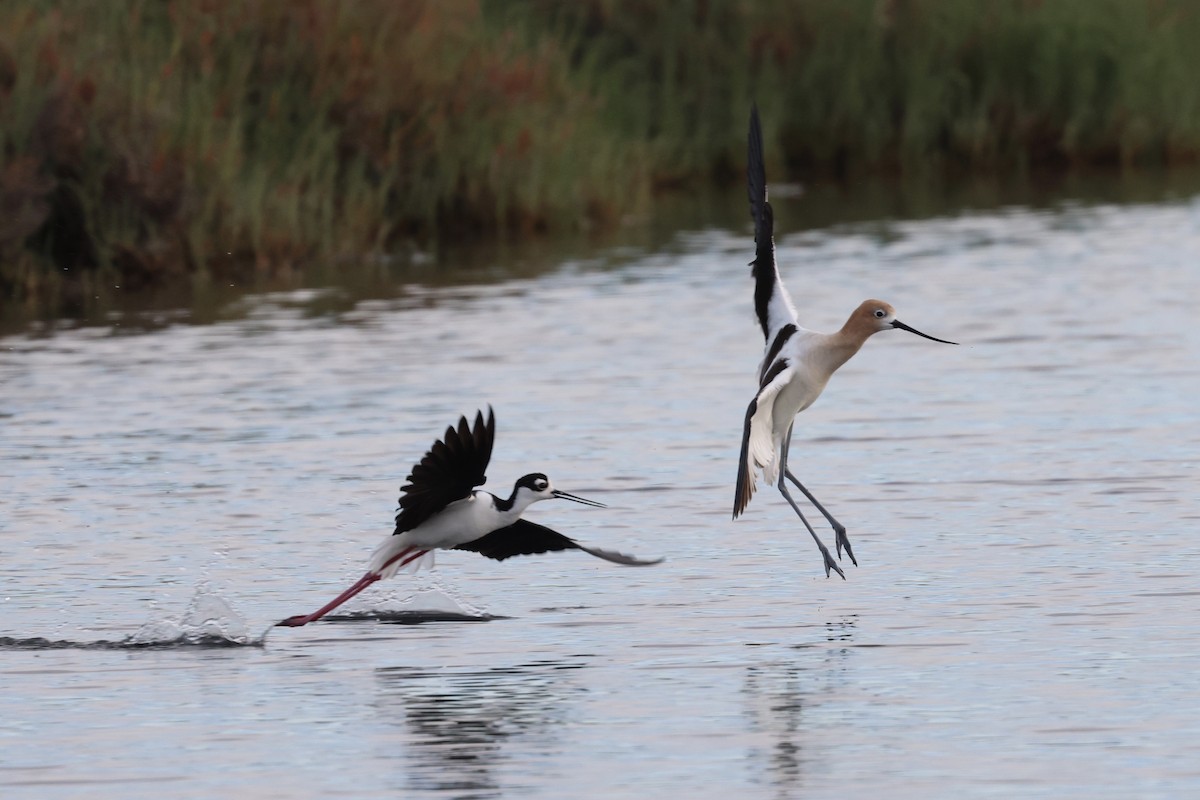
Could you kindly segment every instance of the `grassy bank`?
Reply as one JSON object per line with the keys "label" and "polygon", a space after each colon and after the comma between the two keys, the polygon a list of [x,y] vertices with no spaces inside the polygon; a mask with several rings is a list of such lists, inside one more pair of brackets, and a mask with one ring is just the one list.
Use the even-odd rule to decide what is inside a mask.
{"label": "grassy bank", "polygon": [[810,174],[1104,163],[1175,163],[1200,156],[1200,5],[1182,0],[999,0],[985,4],[938,0],[695,0],[661,4],[647,0],[428,0],[282,1],[33,0],[0,4],[0,294],[69,311],[99,283],[137,286],[288,274],[312,264],[348,266],[447,237],[523,234],[549,228],[607,227],[647,208],[655,191],[735,178],[741,171],[747,107],[753,96],[763,109],[773,177],[795,179]]}
{"label": "grassy bank", "polygon": [[1200,4],[1187,0],[1002,0],[980,3],[951,0],[763,0],[753,3],[718,2],[644,3],[616,0],[568,4],[545,0],[497,3],[507,24],[566,45],[577,82],[600,98],[611,125],[623,139],[646,145],[655,175],[688,177],[730,165],[740,172],[748,97],[758,98],[768,129],[769,151],[787,159],[788,172],[923,169],[932,163],[977,168],[1038,164],[1151,163],[1194,160],[1200,152],[1200,51]]}

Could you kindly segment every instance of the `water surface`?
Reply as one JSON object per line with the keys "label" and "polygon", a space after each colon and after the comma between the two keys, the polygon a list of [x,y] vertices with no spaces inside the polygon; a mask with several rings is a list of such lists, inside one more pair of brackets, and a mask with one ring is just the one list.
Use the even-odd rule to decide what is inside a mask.
{"label": "water surface", "polygon": [[[515,277],[492,276],[462,285],[397,284],[379,299],[344,298],[340,289],[250,296],[214,324],[84,327],[0,339],[0,529],[0,675],[0,789],[6,797],[694,797],[1182,797],[1200,792],[1198,524],[1200,353],[1200,198],[1158,202],[1021,206],[830,225],[781,237],[778,255],[805,325],[830,331],[866,296],[889,300],[909,325],[964,344],[956,349],[897,332],[875,336],[798,423],[791,465],[848,527],[861,566],[827,581],[815,549],[778,493],[762,488],[743,519],[729,521],[742,415],[753,391],[760,341],[751,306],[749,227],[692,229],[647,246],[602,249]],[[561,488],[609,503],[608,510],[544,502],[529,517],[597,546],[668,559],[657,568],[627,569],[571,552],[494,563],[471,553],[441,553],[435,570],[377,585],[348,607],[354,618],[272,631],[274,620],[316,608],[355,579],[390,524],[400,481],[445,425],[491,402],[499,428],[488,484],[505,493],[521,473],[545,470]],[[780,197],[775,215],[784,221],[808,200]]]}

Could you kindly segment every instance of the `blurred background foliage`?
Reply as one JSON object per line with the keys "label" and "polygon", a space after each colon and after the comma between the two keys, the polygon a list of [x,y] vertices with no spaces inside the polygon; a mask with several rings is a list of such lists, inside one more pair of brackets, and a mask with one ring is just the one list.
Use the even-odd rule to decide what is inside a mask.
{"label": "blurred background foliage", "polygon": [[82,292],[99,279],[132,288],[186,279],[285,274],[313,263],[353,265],[451,237],[523,236],[548,229],[605,229],[646,211],[657,193],[740,182],[749,103],[762,108],[771,180],[859,174],[1170,165],[1195,161],[1200,152],[1200,3],[1195,0],[705,0],[353,0],[28,0],[0,5],[0,295],[34,303]]}

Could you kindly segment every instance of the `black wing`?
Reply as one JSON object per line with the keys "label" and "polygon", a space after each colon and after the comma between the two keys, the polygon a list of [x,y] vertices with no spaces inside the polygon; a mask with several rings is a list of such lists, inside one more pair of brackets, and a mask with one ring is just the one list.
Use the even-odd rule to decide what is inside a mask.
{"label": "black wing", "polygon": [[435,442],[419,463],[414,466],[401,490],[394,534],[398,534],[415,528],[451,503],[469,496],[473,489],[486,481],[486,470],[493,448],[495,429],[494,413],[489,405],[486,423],[481,411],[477,412],[473,430],[469,428],[466,417],[461,417],[457,427],[449,426],[442,439]]}
{"label": "black wing", "polygon": [[511,525],[494,531],[476,540],[458,545],[454,549],[475,551],[489,558],[501,560],[514,556],[572,549],[577,549],[599,558],[622,565],[639,566],[657,564],[664,559],[643,560],[612,551],[590,548],[579,544],[566,536],[544,526],[520,518]]}
{"label": "black wing", "polygon": [[765,337],[770,335],[769,305],[777,280],[773,239],[773,213],[767,198],[763,140],[758,111],[756,104],[752,108],[748,138],[747,183],[750,209],[755,228],[756,256],[751,265],[756,284],[755,293],[755,308]]}
{"label": "black wing", "polygon": [[[751,217],[755,224],[755,241],[760,247],[769,243],[772,233],[771,224],[773,220],[770,215],[765,174],[764,149],[759,113],[755,103],[752,107],[749,126],[747,160],[747,186]],[[764,221],[767,227],[761,226]]]}
{"label": "black wing", "polygon": [[736,519],[747,507],[754,494],[756,481],[749,464],[749,447],[752,419],[757,409],[757,397],[749,403],[745,417],[743,435],[740,452],[732,518]]}
{"label": "black wing", "polygon": [[740,453],[733,511],[734,520],[744,511],[754,494],[757,479],[749,462],[750,458],[749,450],[752,431],[753,419],[762,403],[772,404],[781,389],[791,380],[791,375],[784,376],[777,384],[776,380],[789,368],[789,361],[785,358],[778,358],[763,375],[757,395],[748,405],[744,421],[743,435]]}

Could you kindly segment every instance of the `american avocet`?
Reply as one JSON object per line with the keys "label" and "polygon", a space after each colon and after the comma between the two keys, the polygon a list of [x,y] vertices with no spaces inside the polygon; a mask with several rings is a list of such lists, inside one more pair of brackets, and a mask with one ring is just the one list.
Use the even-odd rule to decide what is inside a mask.
{"label": "american avocet", "polygon": [[555,489],[543,473],[530,473],[517,480],[509,498],[501,498],[474,488],[486,482],[485,472],[492,452],[495,430],[494,415],[489,407],[487,421],[477,412],[472,430],[463,416],[456,427],[450,426],[413,469],[402,488],[394,533],[376,547],[366,572],[354,585],[312,614],[294,616],[277,623],[281,626],[297,627],[316,621],[378,580],[392,577],[398,570],[436,549],[472,550],[496,561],[519,555],[575,549],[614,563],[635,566],[658,564],[662,559],[642,560],[619,553],[587,547],[551,529],[520,518],[526,507],[538,501],[559,498],[597,507],[604,505]]}
{"label": "american avocet", "polygon": [[755,285],[754,305],[765,338],[766,350],[759,372],[759,389],[746,411],[733,510],[735,520],[745,510],[754,493],[759,470],[766,484],[774,483],[810,532],[823,556],[827,578],[833,569],[845,579],[845,575],[789,493],[786,484],[789,479],[833,526],[839,560],[843,548],[857,567],[844,526],[836,520],[788,469],[788,455],[795,416],[815,402],[833,373],[851,358],[874,333],[898,328],[941,343],[956,344],[923,333],[897,320],[892,306],[880,300],[866,300],[857,307],[840,330],[829,335],[799,327],[793,303],[780,278],[775,259],[772,210],[767,195],[761,127],[756,105],[750,116],[747,177],[750,207],[755,226],[756,258],[751,264]]}

